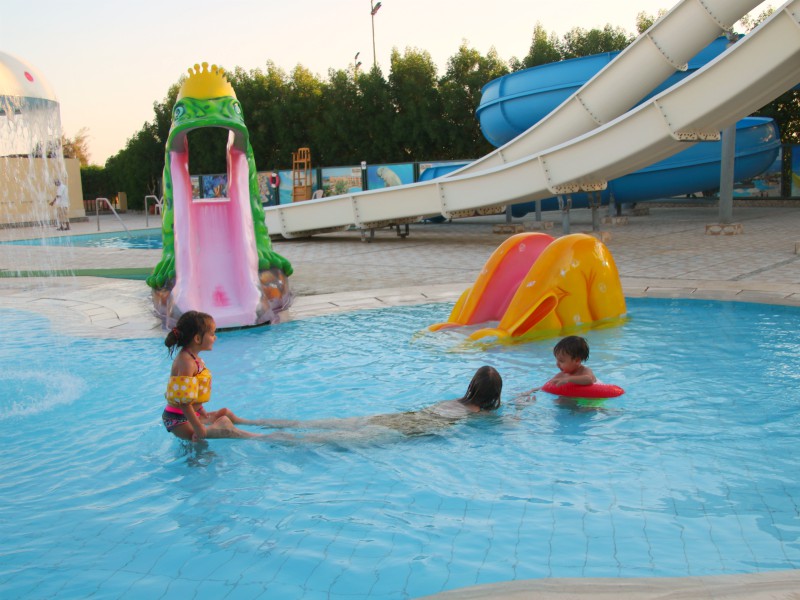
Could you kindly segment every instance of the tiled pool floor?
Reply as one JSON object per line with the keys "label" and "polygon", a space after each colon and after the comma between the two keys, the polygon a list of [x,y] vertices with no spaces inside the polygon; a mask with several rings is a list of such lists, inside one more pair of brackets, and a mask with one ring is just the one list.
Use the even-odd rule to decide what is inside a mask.
{"label": "tiled pool floor", "polygon": [[[734,221],[743,225],[744,234],[732,236],[707,236],[704,225],[718,222],[714,206],[652,206],[646,216],[629,216],[627,224],[601,226],[611,237],[605,241],[616,261],[626,296],[690,297],[800,305],[800,204],[777,207],[734,207]],[[274,240],[275,249],[291,261],[296,271],[290,280],[298,297],[287,318],[293,319],[332,312],[400,304],[439,301],[454,302],[465,287],[471,283],[490,254],[508,235],[493,233],[493,225],[504,222],[503,217],[486,217],[436,225],[411,225],[411,236],[400,239],[391,229],[379,230],[371,243],[363,243],[358,231],[323,235],[307,240]],[[108,279],[97,277],[6,277],[0,278],[0,307],[40,311],[60,327],[83,336],[118,337],[163,336],[159,323],[152,314],[149,289],[141,280]],[[440,598],[647,598],[798,598],[800,572],[791,571],[741,576],[674,579],[586,579],[519,581],[441,594]],[[1,246],[0,273],[12,274],[51,268],[60,270],[150,268],[158,262],[161,250],[127,250],[112,248]],[[572,211],[572,232],[591,231],[591,216],[588,210]],[[29,228],[0,230],[0,241],[42,233]],[[96,233],[97,221],[72,222],[73,234]],[[555,223],[546,233],[561,235],[561,213],[545,213],[544,219]],[[145,228],[145,216],[130,214],[123,216],[129,229]],[[101,232],[122,228],[112,217],[100,217]]]}

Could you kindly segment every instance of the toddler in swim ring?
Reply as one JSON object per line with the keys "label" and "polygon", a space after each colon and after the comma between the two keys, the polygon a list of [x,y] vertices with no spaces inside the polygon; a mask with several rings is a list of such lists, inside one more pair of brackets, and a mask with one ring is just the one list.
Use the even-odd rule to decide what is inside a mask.
{"label": "toddler in swim ring", "polygon": [[589,346],[585,339],[579,336],[568,336],[559,341],[554,347],[553,352],[559,372],[548,383],[559,386],[569,383],[580,385],[590,385],[598,381],[591,369],[583,364],[589,357]]}

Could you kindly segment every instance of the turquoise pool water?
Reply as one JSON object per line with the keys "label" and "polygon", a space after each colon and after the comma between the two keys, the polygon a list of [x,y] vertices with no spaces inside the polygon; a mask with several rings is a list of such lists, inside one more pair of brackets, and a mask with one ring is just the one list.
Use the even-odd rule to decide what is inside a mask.
{"label": "turquoise pool water", "polygon": [[160,229],[149,229],[147,230],[134,230],[129,232],[101,232],[94,234],[75,235],[69,236],[39,237],[30,239],[4,242],[4,244],[15,245],[58,246],[136,249],[162,249],[162,235]]}
{"label": "turquoise pool water", "polygon": [[541,392],[531,405],[514,404],[514,394],[540,383],[556,371],[549,341],[478,351],[452,351],[452,337],[412,334],[447,316],[450,305],[427,305],[348,314],[222,334],[206,360],[214,375],[214,407],[227,406],[244,416],[302,419],[365,415],[413,409],[461,395],[473,371],[483,363],[496,366],[505,379],[502,409],[423,438],[293,443],[224,440],[196,446],[182,444],[165,433],[159,419],[169,360],[160,339],[94,340],[57,336],[44,320],[27,313],[3,311],[0,425],[5,457],[0,466],[0,584],[4,597],[205,598],[410,598],[469,585],[525,578],[681,576],[756,572],[800,568],[800,492],[796,454],[800,439],[800,309],[789,307],[697,301],[629,300],[630,320],[620,328],[589,332],[592,368],[604,381],[620,384],[628,393],[595,411],[570,407]]}

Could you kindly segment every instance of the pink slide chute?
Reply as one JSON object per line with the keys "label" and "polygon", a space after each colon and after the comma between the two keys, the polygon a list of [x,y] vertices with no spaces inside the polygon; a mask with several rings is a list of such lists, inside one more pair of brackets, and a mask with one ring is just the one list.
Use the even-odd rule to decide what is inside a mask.
{"label": "pink slide chute", "polygon": [[428,328],[433,331],[449,327],[454,327],[500,320],[506,311],[519,286],[541,253],[555,238],[546,234],[530,232],[514,235],[503,242],[492,254],[473,285],[465,290],[453,310],[447,322],[432,325]]}
{"label": "pink slide chute", "polygon": [[181,313],[192,309],[212,314],[219,328],[238,326],[247,323],[255,323],[262,295],[258,277],[258,259],[252,217],[248,202],[248,167],[246,154],[232,146],[230,153],[228,197],[193,199],[188,167],[188,152],[169,152],[174,189],[176,274],[175,286],[172,291],[172,301]]}

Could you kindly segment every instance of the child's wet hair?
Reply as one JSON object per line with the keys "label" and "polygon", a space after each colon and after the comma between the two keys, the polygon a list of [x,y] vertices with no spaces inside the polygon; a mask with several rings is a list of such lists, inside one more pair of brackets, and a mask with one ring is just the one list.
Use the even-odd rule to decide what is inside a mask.
{"label": "child's wet hair", "polygon": [[477,406],[482,410],[494,410],[500,407],[501,401],[502,379],[498,371],[490,366],[482,366],[477,370],[470,383],[467,392],[461,401]]}
{"label": "child's wet hair", "polygon": [[554,356],[562,353],[574,359],[579,359],[582,361],[586,361],[589,357],[589,347],[587,342],[583,337],[577,336],[568,336],[559,341],[555,346],[553,350]]}
{"label": "child's wet hair", "polygon": [[172,356],[176,348],[185,346],[197,335],[203,336],[207,333],[211,331],[214,321],[213,317],[207,313],[191,310],[182,314],[178,320],[177,324],[168,333],[165,339],[165,345],[169,350],[169,355]]}

